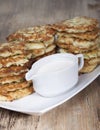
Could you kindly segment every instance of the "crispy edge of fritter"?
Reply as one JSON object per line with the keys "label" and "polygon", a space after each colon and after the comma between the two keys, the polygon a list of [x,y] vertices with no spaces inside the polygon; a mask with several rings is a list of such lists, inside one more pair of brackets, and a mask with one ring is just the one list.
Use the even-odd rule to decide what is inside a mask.
{"label": "crispy edge of fritter", "polygon": [[25,80],[25,74],[27,73],[24,72],[22,73],[21,73],[18,75],[7,76],[5,77],[0,78],[0,85],[6,84],[9,83],[9,84],[12,83],[17,83]]}
{"label": "crispy edge of fritter", "polygon": [[32,54],[30,53],[26,55],[24,55],[24,54],[10,57],[5,58],[1,58],[0,61],[0,68],[5,67],[10,67],[11,65],[15,65],[20,66],[18,65],[22,66],[26,63],[28,62],[31,57]]}
{"label": "crispy edge of fritter", "polygon": [[[52,28],[56,30],[57,31],[61,31],[59,32],[64,31],[70,33],[81,33],[79,32],[83,33],[81,32],[91,31],[97,28],[98,28],[99,23],[98,23],[97,19],[90,18],[85,16],[81,17],[76,17],[72,19],[65,20],[63,21],[52,25]],[[81,21],[84,20],[83,24],[79,24],[80,20]],[[79,23],[77,25],[75,24],[74,23]],[[88,23],[88,24],[85,23],[89,22]],[[73,26],[72,24],[73,23]]]}
{"label": "crispy edge of fritter", "polygon": [[11,92],[6,93],[8,94],[1,94],[0,92],[0,101],[11,101],[25,97],[33,93],[34,91],[33,87],[31,86],[29,87],[28,87],[18,90]]}
{"label": "crispy edge of fritter", "polygon": [[0,85],[0,93],[5,94],[11,91],[15,91],[21,89],[28,87],[33,84],[32,83],[31,81],[25,81],[24,79],[24,81],[17,83],[13,83]]}

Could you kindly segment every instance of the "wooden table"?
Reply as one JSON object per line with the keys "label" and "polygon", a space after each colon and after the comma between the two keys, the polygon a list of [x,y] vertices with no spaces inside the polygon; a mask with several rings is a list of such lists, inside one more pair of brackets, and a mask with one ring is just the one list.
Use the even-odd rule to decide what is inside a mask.
{"label": "wooden table", "polygon": [[[77,95],[70,100],[66,102],[58,107],[41,116],[31,116],[11,111],[3,109],[0,108],[0,130],[100,130],[100,106],[99,102],[100,96],[99,98],[100,92],[100,78],[99,76],[96,80],[85,89]],[[36,25],[49,23],[53,23],[57,21],[60,21],[64,19],[71,18],[75,16],[90,16],[96,18],[100,21],[100,1],[98,0],[44,0],[1,0],[0,3],[0,38],[1,42],[4,42],[7,35],[11,33],[20,28]]]}

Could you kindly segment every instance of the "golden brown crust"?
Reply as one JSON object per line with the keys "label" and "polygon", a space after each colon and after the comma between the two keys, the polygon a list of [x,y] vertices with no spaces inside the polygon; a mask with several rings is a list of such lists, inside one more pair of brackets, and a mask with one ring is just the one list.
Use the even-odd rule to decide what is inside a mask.
{"label": "golden brown crust", "polygon": [[100,64],[100,57],[96,57],[98,58],[91,58],[87,60],[86,58],[84,61],[84,66],[80,71],[80,73],[88,73],[94,70],[97,66],[98,65]]}
{"label": "golden brown crust", "polygon": [[80,33],[84,32],[91,31],[95,30],[98,26],[98,21],[95,19],[87,17],[75,17],[75,18],[67,20],[65,20],[59,23],[53,25],[52,28],[56,30],[62,32],[60,31],[64,31],[70,33],[78,33],[82,32]]}
{"label": "golden brown crust", "polygon": [[37,57],[33,59],[33,63],[38,60],[42,58],[56,53],[56,50],[55,49],[51,51],[47,53],[46,53],[43,55]]}
{"label": "golden brown crust", "polygon": [[38,49],[34,49],[30,50],[30,52],[33,56],[33,58],[35,58],[46,54],[47,53],[48,53],[52,51],[56,48],[56,45],[54,44],[50,44],[50,45],[44,48]]}
{"label": "golden brown crust", "polygon": [[26,43],[25,45],[28,51],[29,50],[42,49],[46,48],[45,47],[45,46],[42,42],[34,43],[36,42],[32,43],[34,42],[30,43]]}
{"label": "golden brown crust", "polygon": [[56,45],[54,44],[49,45],[45,50],[46,55],[47,53],[51,52],[56,49]]}
{"label": "golden brown crust", "polygon": [[93,40],[97,38],[95,37],[98,37],[100,33],[100,29],[96,29],[92,31],[88,31],[84,33],[71,33],[59,32],[57,33],[58,37],[60,34],[60,36],[71,37],[78,38],[84,40]]}
{"label": "golden brown crust", "polygon": [[84,59],[88,59],[87,60],[92,58],[96,58],[100,57],[100,49],[97,48],[97,49],[89,51],[90,52],[83,53],[84,57]]}
{"label": "golden brown crust", "polygon": [[32,82],[30,81],[22,81],[24,82],[14,83],[6,84],[0,85],[0,92],[1,94],[5,94],[9,92],[18,90],[28,87],[32,85]]}
{"label": "golden brown crust", "polygon": [[33,55],[33,58],[36,58],[37,57],[45,54],[45,49],[34,49],[29,52]]}
{"label": "golden brown crust", "polygon": [[46,53],[46,57],[47,56],[57,53],[56,52],[55,48],[53,51]]}
{"label": "golden brown crust", "polygon": [[16,44],[16,48],[15,47],[14,43],[13,42],[10,42],[6,43],[0,43],[0,50],[4,48],[5,49],[13,51],[13,49],[15,49],[19,49],[17,50],[21,49],[19,50],[24,50],[25,45],[24,44],[23,42],[17,42]]}
{"label": "golden brown crust", "polygon": [[93,71],[97,66],[97,64],[94,64],[90,65],[85,65],[80,71],[80,73],[88,73]]}
{"label": "golden brown crust", "polygon": [[95,45],[90,48],[86,49],[88,48],[82,48],[76,47],[72,45],[68,44],[70,45],[66,45],[66,43],[55,43],[61,48],[63,48],[68,50],[68,52],[78,54],[76,53],[81,53],[88,52],[88,51],[96,49],[98,46],[99,45]]}
{"label": "golden brown crust", "polygon": [[63,36],[59,35],[57,40],[57,44],[58,42],[60,46],[60,44],[66,44],[66,46],[69,45],[73,45],[75,47],[81,48],[85,49],[83,48],[87,49],[92,47],[93,46],[97,46],[95,45],[100,44],[100,36],[99,36],[95,39],[90,41],[86,40],[84,40],[77,38],[70,37],[66,35],[67,36]]}
{"label": "golden brown crust", "polygon": [[29,95],[33,93],[34,91],[32,86],[29,87],[17,90],[12,92],[7,92],[9,93],[5,94],[0,93],[0,101],[11,101],[22,98]]}
{"label": "golden brown crust", "polygon": [[100,57],[94,57],[96,58],[85,59],[85,61],[84,62],[89,65],[98,64],[100,63]]}
{"label": "golden brown crust", "polygon": [[5,58],[1,58],[0,61],[0,68],[5,67],[10,67],[12,65],[22,66],[26,63],[28,62],[31,57],[31,54],[26,55],[22,54],[23,55],[18,55],[10,57]]}
{"label": "golden brown crust", "polygon": [[11,83],[20,82],[25,80],[25,74],[27,73],[22,73],[18,75],[9,76],[0,78],[0,84],[3,85],[1,84],[5,84],[9,83],[10,84]]}
{"label": "golden brown crust", "polygon": [[25,55],[29,52],[25,50],[27,49],[26,48],[24,44],[22,43],[16,43],[18,44],[10,43],[2,43],[4,44],[0,44],[0,57],[7,57],[21,54],[25,54]]}
{"label": "golden brown crust", "polygon": [[28,70],[28,66],[27,65],[21,66],[15,66],[17,65],[13,66],[15,65],[11,66],[7,68],[0,68],[0,78],[8,76],[7,77],[9,76],[18,75],[21,73],[29,71]]}
{"label": "golden brown crust", "polygon": [[7,40],[10,41],[17,41],[15,40],[20,41],[27,41],[30,42],[28,41],[32,42],[35,41],[33,42],[47,41],[51,39],[51,38],[55,33],[56,32],[52,29],[51,28],[50,26],[34,26],[36,27],[32,27],[20,30],[15,33],[12,34],[7,37]]}

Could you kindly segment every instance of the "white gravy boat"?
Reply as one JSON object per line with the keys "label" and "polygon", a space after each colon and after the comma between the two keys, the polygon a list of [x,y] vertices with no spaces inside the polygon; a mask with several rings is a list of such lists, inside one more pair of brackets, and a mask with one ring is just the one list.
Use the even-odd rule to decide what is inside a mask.
{"label": "white gravy boat", "polygon": [[51,97],[59,95],[67,91],[73,87],[78,81],[78,71],[83,67],[84,63],[83,55],[81,54],[75,55],[67,53],[62,53],[60,54],[54,54],[43,58],[39,60],[33,64],[31,69],[26,73],[26,80],[32,80],[33,82],[34,90],[39,94],[45,97]]}

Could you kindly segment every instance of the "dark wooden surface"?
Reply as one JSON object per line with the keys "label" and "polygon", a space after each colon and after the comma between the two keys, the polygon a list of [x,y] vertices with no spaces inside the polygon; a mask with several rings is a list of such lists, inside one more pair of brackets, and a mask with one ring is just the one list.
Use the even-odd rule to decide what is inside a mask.
{"label": "dark wooden surface", "polygon": [[[99,130],[100,128],[100,104],[99,106],[100,100],[99,101],[100,97],[99,98],[100,92],[100,77],[96,79],[96,80],[80,93],[67,102],[60,106],[41,116],[31,116],[15,112],[10,111],[3,109],[0,108],[0,130]],[[52,23],[77,16],[90,16],[96,18],[100,21],[100,0],[0,0],[0,42],[6,42],[5,38],[11,33],[15,31],[20,28],[24,28],[30,26],[44,24],[48,23]]]}

